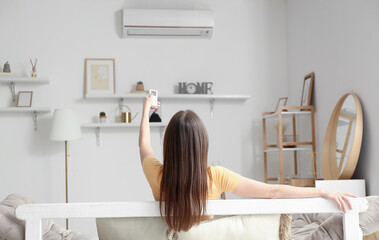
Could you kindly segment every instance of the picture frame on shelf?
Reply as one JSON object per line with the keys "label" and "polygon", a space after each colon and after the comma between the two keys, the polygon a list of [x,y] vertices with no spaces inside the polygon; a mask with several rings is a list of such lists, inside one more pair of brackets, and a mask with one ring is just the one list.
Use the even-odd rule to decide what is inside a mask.
{"label": "picture frame on shelf", "polygon": [[274,112],[277,112],[279,108],[279,107],[286,106],[286,105],[288,98],[289,97],[281,97],[283,98],[279,98]]}
{"label": "picture frame on shelf", "polygon": [[314,79],[314,72],[305,75],[303,85],[301,101],[301,106],[311,106],[312,94],[313,85]]}
{"label": "picture frame on shelf", "polygon": [[18,91],[17,103],[16,107],[30,107],[32,106],[32,102],[33,92],[31,91],[20,91],[19,93]]}
{"label": "picture frame on shelf", "polygon": [[90,95],[111,95],[116,93],[115,70],[115,58],[85,58],[85,96]]}

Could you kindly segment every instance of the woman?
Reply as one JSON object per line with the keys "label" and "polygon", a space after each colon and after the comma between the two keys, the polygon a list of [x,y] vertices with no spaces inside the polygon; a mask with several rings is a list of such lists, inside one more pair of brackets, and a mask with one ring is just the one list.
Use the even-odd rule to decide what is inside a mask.
{"label": "woman", "polygon": [[[152,104],[152,96],[144,98],[143,113],[140,130],[139,143],[141,162],[143,170],[152,190],[155,200],[160,201],[161,215],[164,210],[166,222],[170,228],[176,231],[186,231],[202,220],[211,218],[203,215],[206,210],[206,200],[219,199],[221,192],[230,192],[237,195],[250,198],[293,198],[322,197],[336,202],[341,210],[346,211],[346,203],[351,208],[348,197],[356,197],[352,194],[320,189],[295,187],[284,185],[271,185],[252,180],[241,176],[223,167],[213,167],[207,166],[208,146],[208,136],[204,125],[198,116],[190,110],[177,112],[170,121],[165,132],[163,148],[163,164],[155,158],[150,142],[149,114]],[[164,209],[162,204],[164,200]]]}

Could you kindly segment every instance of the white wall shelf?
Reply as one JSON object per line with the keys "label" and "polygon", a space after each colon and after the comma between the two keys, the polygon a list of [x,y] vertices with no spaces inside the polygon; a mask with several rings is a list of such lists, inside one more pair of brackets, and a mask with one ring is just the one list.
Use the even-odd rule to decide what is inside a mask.
{"label": "white wall shelf", "polygon": [[[158,101],[167,100],[210,100],[210,108],[211,116],[213,119],[214,111],[214,104],[215,100],[244,101],[249,99],[252,97],[249,95],[234,95],[228,94],[222,95],[214,94],[210,95],[206,94],[158,94]],[[135,94],[125,94],[103,95],[86,95],[86,99],[94,100],[103,99],[120,99],[120,106],[124,104],[124,99],[142,99],[148,94],[140,93]]]}
{"label": "white wall shelf", "polygon": [[48,78],[34,77],[0,77],[0,83],[3,84],[15,83],[20,84],[49,84],[50,82]]}
{"label": "white wall shelf", "polygon": [[[82,124],[83,129],[84,128],[95,128],[96,142],[96,146],[99,147],[100,145],[100,129],[103,128],[138,128],[140,127],[140,123],[90,123],[88,124]],[[167,125],[167,123],[152,122],[150,125],[151,128],[155,128],[159,127],[160,129],[160,139],[162,143],[164,132],[164,130]]]}
{"label": "white wall shelf", "polygon": [[[214,95],[202,94],[159,94],[158,97],[160,99],[172,99],[176,100],[183,99],[192,99],[190,100],[198,99],[202,99],[209,100],[214,99],[235,100],[246,100],[252,97],[249,95],[218,95],[212,94]],[[144,98],[147,94],[139,93],[136,94],[125,94],[103,95],[88,95],[87,94],[86,99],[140,99]]]}
{"label": "white wall shelf", "polygon": [[[140,124],[141,123],[91,123],[89,124],[82,124],[82,127],[87,128],[139,128]],[[150,127],[165,127],[168,125],[165,123],[150,123]]]}
{"label": "white wall shelf", "polygon": [[5,113],[25,113],[32,112],[47,113],[51,112],[51,109],[48,107],[2,107],[1,109],[0,107],[0,112]]}
{"label": "white wall shelf", "polygon": [[0,77],[0,84],[11,84],[11,88],[12,100],[14,103],[16,100],[15,85],[18,84],[49,84],[50,82],[48,78],[32,77],[2,77],[4,76]]}
{"label": "white wall shelf", "polygon": [[51,112],[51,109],[48,107],[4,107],[0,108],[0,113],[33,113],[33,119],[34,127],[35,131],[37,131],[38,123],[38,118],[37,120],[38,113],[47,113]]}

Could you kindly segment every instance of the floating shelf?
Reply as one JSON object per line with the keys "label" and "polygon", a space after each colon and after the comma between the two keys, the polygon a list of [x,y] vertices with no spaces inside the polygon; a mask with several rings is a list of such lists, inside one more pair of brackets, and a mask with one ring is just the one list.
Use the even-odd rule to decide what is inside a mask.
{"label": "floating shelf", "polygon": [[[82,124],[82,127],[87,128],[138,128],[140,127],[140,123],[92,123],[90,124]],[[165,127],[168,125],[165,123],[150,123],[150,127]]]}
{"label": "floating shelf", "polygon": [[3,107],[1,108],[0,109],[0,113],[33,113],[33,116],[34,130],[37,131],[38,122],[37,115],[38,117],[38,113],[47,113],[51,112],[51,109],[48,107]]}
{"label": "floating shelf", "polygon": [[15,85],[18,84],[49,84],[50,82],[48,78],[30,77],[8,77],[0,76],[0,84],[11,84],[11,88],[12,100],[14,103],[16,100],[16,96]]}
{"label": "floating shelf", "polygon": [[[91,123],[87,124],[82,124],[82,127],[85,128],[95,128],[96,142],[96,146],[99,147],[100,145],[100,129],[103,128],[138,128],[140,127],[140,123]],[[162,143],[164,132],[164,130],[167,125],[167,123],[161,123],[155,122],[157,123],[150,123],[150,127],[153,128],[159,127],[160,129],[160,137]]]}
{"label": "floating shelf", "polygon": [[34,77],[0,77],[0,83],[3,84],[15,83],[16,84],[46,84],[50,83],[49,79],[48,78]]}
{"label": "floating shelf", "polygon": [[[158,94],[158,100],[161,101],[166,99],[169,100],[209,100],[210,106],[211,118],[213,118],[214,112],[214,104],[215,100],[236,100],[243,101],[251,98],[250,95],[219,95],[211,94],[213,95],[203,94]],[[120,101],[119,106],[123,105],[124,99],[142,99],[147,96],[147,93],[138,93],[136,94],[125,94],[103,95],[87,95],[85,99],[119,99]]]}
{"label": "floating shelf", "polygon": [[[192,100],[197,99],[202,100],[200,99],[209,100],[215,99],[234,100],[246,100],[252,97],[249,95],[218,95],[196,94],[158,94],[158,99],[162,100],[165,99],[172,99],[176,100],[185,99],[190,99]],[[86,99],[141,99],[148,95],[146,94],[142,94],[136,93],[138,94],[126,94],[104,95],[88,95],[87,94]]]}
{"label": "floating shelf", "polygon": [[51,112],[51,109],[48,107],[2,107],[1,109],[0,107],[0,112],[5,113],[25,113],[34,112],[43,113],[47,113]]}

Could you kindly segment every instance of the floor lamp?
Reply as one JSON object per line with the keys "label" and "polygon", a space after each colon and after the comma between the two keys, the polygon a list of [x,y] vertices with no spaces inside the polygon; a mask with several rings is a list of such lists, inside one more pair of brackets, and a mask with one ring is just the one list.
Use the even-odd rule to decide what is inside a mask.
{"label": "floor lamp", "polygon": [[[81,131],[79,123],[76,114],[75,110],[70,108],[63,109],[56,109],[54,113],[51,131],[50,139],[54,141],[64,141],[65,145],[65,176],[66,198],[66,203],[68,203],[68,183],[67,164],[68,150],[67,152],[68,141],[76,140],[81,138]],[[66,219],[66,229],[68,229],[68,219]]]}

